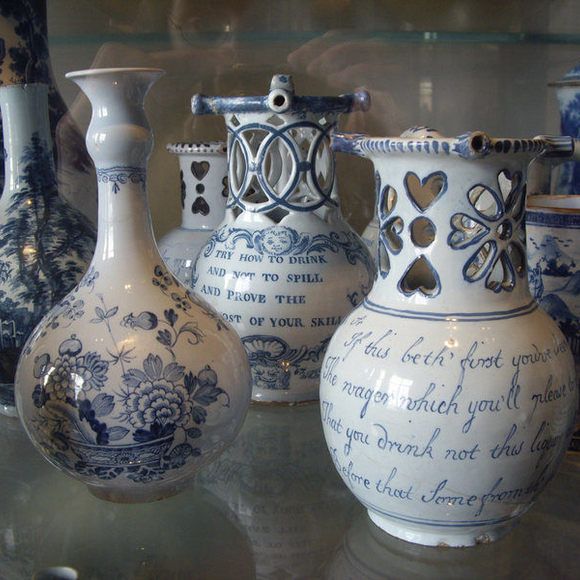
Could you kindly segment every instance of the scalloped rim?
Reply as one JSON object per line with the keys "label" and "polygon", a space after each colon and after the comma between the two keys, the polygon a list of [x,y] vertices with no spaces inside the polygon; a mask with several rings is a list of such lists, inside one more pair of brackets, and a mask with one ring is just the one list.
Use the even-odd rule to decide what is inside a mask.
{"label": "scalloped rim", "polygon": [[219,154],[226,155],[227,151],[227,146],[225,141],[209,141],[205,142],[182,142],[168,143],[166,146],[166,150],[172,153],[179,154],[206,153],[204,154]]}

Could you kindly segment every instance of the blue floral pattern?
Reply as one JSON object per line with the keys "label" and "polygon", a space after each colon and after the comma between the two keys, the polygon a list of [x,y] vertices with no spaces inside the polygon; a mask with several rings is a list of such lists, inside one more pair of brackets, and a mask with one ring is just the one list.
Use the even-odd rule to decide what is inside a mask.
{"label": "blue floral pattern", "polygon": [[[218,375],[211,365],[206,365],[195,373],[176,361],[175,346],[182,338],[193,344],[203,343],[204,335],[191,315],[192,297],[175,284],[174,278],[161,266],[155,266],[152,283],[174,302],[175,308],[166,308],[161,316],[151,311],[121,313],[119,306],[107,305],[103,296],[95,289],[100,274],[92,267],[78,287],[88,288],[98,305],[89,312],[86,294],[84,300],[74,291],[50,313],[47,327],[65,329],[73,322],[86,317],[89,324],[104,326],[110,344],[104,351],[98,352],[85,349],[82,341],[74,332],[61,342],[55,356],[48,352],[43,352],[34,358],[33,376],[36,382],[31,398],[37,413],[32,424],[42,445],[57,463],[74,473],[106,480],[124,476],[139,484],[163,479],[166,472],[184,465],[189,459],[203,454],[198,443],[211,406],[219,403],[226,408],[230,406],[229,395],[219,385]],[[160,354],[151,352],[139,361],[134,348],[116,340],[115,333],[119,327],[144,332],[157,332],[156,340],[167,350],[166,361]],[[120,374],[111,372],[117,365],[121,368],[119,386],[111,386]],[[28,353],[35,337],[27,345]]]}
{"label": "blue floral pattern", "polygon": [[[292,374],[299,375],[302,371],[301,364],[307,361],[318,362],[323,357],[331,337],[326,338],[319,344],[312,348],[303,345],[299,348],[291,348],[286,341],[279,337],[267,335],[252,335],[241,338],[249,358],[253,384],[256,388],[270,390],[288,390],[290,386],[290,379]],[[308,376],[309,379],[318,378],[320,374],[320,367],[311,370],[312,376]]]}

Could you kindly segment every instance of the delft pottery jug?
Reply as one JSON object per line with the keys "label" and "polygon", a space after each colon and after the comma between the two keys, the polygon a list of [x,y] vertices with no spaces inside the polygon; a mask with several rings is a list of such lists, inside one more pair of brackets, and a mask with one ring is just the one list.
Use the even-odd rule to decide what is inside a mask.
{"label": "delft pottery jug", "polygon": [[75,289],[51,311],[36,328],[26,346],[17,370],[17,405],[23,423],[34,444],[50,462],[87,485],[96,496],[113,501],[134,502],[155,500],[176,493],[192,478],[198,467],[213,459],[235,437],[250,403],[250,377],[245,352],[238,336],[209,306],[189,293],[165,268],[154,241],[145,188],[146,162],[152,148],[152,137],[142,104],[149,87],[164,72],[156,69],[98,69],[68,74],[82,88],[93,104],[93,116],[87,134],[87,146],[97,166],[99,193],[99,229],[96,252],[90,269]]}
{"label": "delft pottery jug", "polygon": [[180,170],[182,221],[181,226],[169,232],[159,242],[159,249],[166,264],[177,278],[186,286],[192,286],[192,279],[195,261],[201,249],[224,217],[227,195],[227,167],[226,146],[224,142],[210,142],[208,143],[177,143],[167,145],[167,151],[178,155]]}
{"label": "delft pottery jug", "polygon": [[[52,152],[56,163],[59,190],[60,196],[96,223],[96,182],[94,168],[85,146],[81,133],[69,114],[65,103],[57,88],[51,65],[48,42],[47,19],[47,0],[3,0],[0,5],[0,85],[18,85],[34,83],[46,84],[48,88],[48,108],[51,137],[55,146]],[[4,169],[0,164],[0,191],[3,183]],[[2,149],[2,137],[0,133],[0,152]]]}
{"label": "delft pottery jug", "polygon": [[3,119],[4,145],[6,149],[5,166],[5,187],[0,203],[0,414],[16,415],[14,396],[14,376],[19,355],[27,338],[44,315],[73,288],[87,269],[95,248],[95,231],[87,219],[63,200],[57,187],[49,125],[47,86],[42,84],[0,85],[0,107]]}
{"label": "delft pottery jug", "polygon": [[371,138],[360,135],[335,137],[335,149],[371,158],[380,179],[378,209],[380,228],[378,279],[365,301],[345,319],[331,340],[322,366],[320,400],[325,435],[336,469],[379,527],[403,540],[428,545],[465,546],[492,541],[508,531],[554,475],[571,437],[577,393],[573,358],[563,334],[531,297],[527,280],[523,226],[526,169],[531,157],[571,149],[570,138],[494,139],[479,131],[448,139],[424,127],[398,138]]}
{"label": "delft pottery jug", "polygon": [[267,96],[225,98],[196,95],[191,102],[195,114],[224,114],[228,129],[229,197],[225,220],[200,253],[195,272],[195,288],[239,331],[248,354],[252,371],[253,399],[257,401],[297,402],[317,399],[321,360],[334,329],[370,289],[373,281],[372,259],[362,241],[342,218],[335,183],[334,159],[330,146],[330,138],[340,113],[368,107],[368,93],[332,97],[303,97],[295,96],[291,76],[276,75]]}

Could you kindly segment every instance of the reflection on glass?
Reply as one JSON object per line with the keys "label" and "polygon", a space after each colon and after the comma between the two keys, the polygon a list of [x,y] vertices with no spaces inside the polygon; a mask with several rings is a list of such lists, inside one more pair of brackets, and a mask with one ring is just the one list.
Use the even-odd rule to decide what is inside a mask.
{"label": "reflection on glass", "polygon": [[339,541],[345,529],[352,509],[360,509],[336,474],[323,440],[319,405],[313,404],[299,407],[251,407],[242,431],[230,449],[201,473],[202,484],[227,502],[247,532],[253,549],[258,578],[306,578],[319,577],[320,570]]}

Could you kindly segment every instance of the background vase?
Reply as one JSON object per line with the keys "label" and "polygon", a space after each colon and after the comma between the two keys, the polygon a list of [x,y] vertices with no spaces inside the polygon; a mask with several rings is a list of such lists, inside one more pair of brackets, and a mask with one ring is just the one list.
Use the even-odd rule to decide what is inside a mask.
{"label": "background vase", "polygon": [[451,139],[420,127],[398,138],[337,137],[334,144],[340,150],[371,158],[381,178],[377,208],[380,224],[378,279],[365,302],[348,316],[333,336],[323,364],[320,396],[325,438],[337,469],[377,526],[402,539],[426,545],[466,546],[493,541],[510,530],[556,473],[572,434],[577,397],[574,361],[567,342],[555,324],[531,297],[527,281],[524,230],[526,169],[531,157],[543,154],[569,154],[573,146],[570,138],[494,139],[479,131]]}
{"label": "background vase", "polygon": [[195,289],[231,321],[242,337],[252,367],[253,399],[257,401],[295,402],[317,399],[321,359],[334,329],[371,288],[373,280],[372,259],[360,238],[341,217],[335,181],[334,157],[330,148],[330,138],[340,113],[368,107],[367,93],[337,97],[303,97],[295,95],[291,77],[277,74],[272,80],[269,95],[259,97],[193,97],[192,108],[195,114],[224,114],[228,130],[229,197],[225,220],[201,252],[196,265]]}
{"label": "background vase", "polygon": [[[572,69],[559,81],[549,84],[555,87],[560,110],[560,126],[561,134],[576,139],[580,139],[580,64]],[[560,163],[556,170],[558,178],[554,180],[555,187],[553,193],[560,195],[580,194],[580,162],[577,160]]]}
{"label": "background vase", "polygon": [[6,148],[5,169],[6,180],[0,206],[0,413],[15,414],[14,391],[14,377],[17,361],[25,341],[41,318],[74,287],[84,273],[93,254],[95,243],[95,233],[89,221],[62,199],[57,188],[49,126],[46,84],[6,85],[0,87],[0,108],[2,112],[4,143]]}
{"label": "background vase", "polygon": [[145,186],[146,163],[152,148],[152,137],[142,104],[151,85],[164,72],[157,69],[98,69],[68,74],[82,88],[93,104],[93,115],[87,135],[87,146],[96,164],[99,181],[99,235],[92,265],[78,286],[38,325],[19,363],[17,381],[17,401],[21,419],[34,444],[49,461],[86,484],[97,497],[122,502],[151,501],[176,493],[189,483],[198,467],[214,459],[234,438],[241,425],[250,401],[249,368],[243,347],[237,334],[206,304],[190,294],[164,267],[153,236]]}
{"label": "background vase", "polygon": [[[57,88],[52,71],[48,46],[47,29],[47,9],[46,0],[18,0],[0,2],[0,85],[35,83],[42,83],[48,85],[48,98],[50,133],[55,147],[53,152],[61,196],[88,217],[92,222],[96,223],[96,182],[93,164],[87,152],[83,137],[69,114],[66,106]],[[4,178],[4,167],[0,171],[0,191]]]}
{"label": "background vase", "polygon": [[224,217],[227,195],[227,165],[226,146],[224,142],[212,142],[208,143],[177,143],[167,145],[167,150],[178,156],[180,172],[182,219],[181,226],[169,232],[158,243],[161,254],[165,262],[176,277],[184,284],[191,287],[195,261],[201,249]]}

